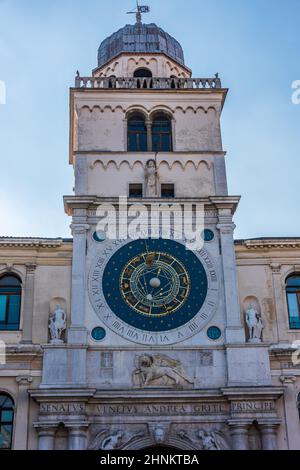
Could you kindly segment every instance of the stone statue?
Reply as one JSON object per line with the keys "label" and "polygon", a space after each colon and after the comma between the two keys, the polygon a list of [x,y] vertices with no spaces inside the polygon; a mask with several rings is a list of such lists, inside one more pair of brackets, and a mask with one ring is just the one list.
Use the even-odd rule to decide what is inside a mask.
{"label": "stone statue", "polygon": [[62,343],[63,341],[62,337],[63,333],[66,329],[66,315],[65,311],[60,305],[56,305],[55,311],[51,314],[50,313],[49,321],[49,325],[50,337],[51,343]]}
{"label": "stone statue", "polygon": [[252,303],[251,303],[248,308],[245,312],[245,318],[249,333],[249,342],[256,343],[258,343],[262,341],[262,334],[264,326],[262,320],[262,319],[254,304]]}
{"label": "stone statue", "polygon": [[193,385],[193,381],[186,375],[180,362],[163,355],[143,355],[137,358],[137,369],[134,373],[134,384],[141,387],[154,386],[162,386],[171,387],[177,386],[186,387],[189,385]]}
{"label": "stone statue", "polygon": [[151,159],[147,161],[145,169],[145,180],[146,192],[146,196],[150,197],[154,197],[158,196],[157,190],[158,172],[156,164],[156,161],[153,159]]}
{"label": "stone statue", "polygon": [[197,437],[200,441],[202,450],[212,451],[221,450],[229,450],[229,446],[226,440],[224,433],[221,431],[213,431],[209,432],[204,430],[199,430],[197,433]]}

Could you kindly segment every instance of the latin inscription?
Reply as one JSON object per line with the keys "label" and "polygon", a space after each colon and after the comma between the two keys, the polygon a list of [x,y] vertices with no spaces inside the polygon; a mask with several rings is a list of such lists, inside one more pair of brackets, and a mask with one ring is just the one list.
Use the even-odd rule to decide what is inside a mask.
{"label": "latin inscription", "polygon": [[61,414],[68,413],[74,413],[76,414],[85,412],[85,404],[81,403],[42,403],[40,406],[40,412],[43,413],[57,413]]}
{"label": "latin inscription", "polygon": [[229,410],[229,406],[225,403],[201,403],[197,404],[193,404],[189,405],[185,404],[160,404],[130,405],[95,405],[95,414],[99,414],[102,416],[137,415],[165,416],[174,415],[199,415],[197,416],[206,415],[217,415],[228,414]]}
{"label": "latin inscription", "polygon": [[250,401],[248,402],[232,402],[231,405],[231,409],[233,413],[242,413],[257,412],[255,413],[262,412],[272,412],[276,410],[275,403],[272,401]]}

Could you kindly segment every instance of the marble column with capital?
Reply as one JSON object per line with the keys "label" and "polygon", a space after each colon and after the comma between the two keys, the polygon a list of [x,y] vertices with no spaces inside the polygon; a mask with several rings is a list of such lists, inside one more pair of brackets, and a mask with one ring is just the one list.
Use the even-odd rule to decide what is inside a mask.
{"label": "marble column with capital", "polygon": [[14,450],[27,450],[28,428],[29,401],[28,389],[33,379],[29,376],[19,376],[15,378],[18,385],[18,390],[16,406],[15,421],[14,444],[13,446]]}
{"label": "marble column with capital", "polygon": [[50,451],[54,450],[55,442],[55,437],[57,429],[56,426],[50,426],[44,425],[46,426],[39,426],[37,430],[38,434],[38,450],[43,451]]}
{"label": "marble column with capital", "polygon": [[33,321],[34,299],[34,288],[35,278],[36,264],[26,264],[26,274],[24,294],[23,320],[22,331],[23,329],[22,338],[22,343],[32,343],[32,333]]}
{"label": "marble column with capital", "polygon": [[223,209],[219,214],[219,222],[216,229],[219,229],[222,254],[223,275],[225,295],[226,317],[226,343],[241,343],[245,342],[245,332],[241,321],[241,317],[238,293],[237,273],[233,234],[234,232],[235,226],[232,220],[231,209]]}
{"label": "marble column with capital", "polygon": [[85,224],[74,224],[71,226],[73,237],[73,254],[72,271],[71,304],[71,324],[68,333],[68,344],[86,344],[87,338],[87,332],[85,324],[85,290],[86,256],[86,235],[89,225]]}
{"label": "marble column with capital", "polygon": [[68,430],[68,450],[86,450],[87,444],[87,427],[85,426],[79,425],[77,426],[73,425],[75,426],[70,426]]}
{"label": "marble column with capital", "polygon": [[261,434],[262,450],[276,450],[278,449],[277,438],[277,431],[278,425],[276,424],[259,424],[259,429]]}
{"label": "marble column with capital", "polygon": [[230,429],[231,443],[232,450],[249,450],[249,424],[245,423],[230,423],[229,425]]}

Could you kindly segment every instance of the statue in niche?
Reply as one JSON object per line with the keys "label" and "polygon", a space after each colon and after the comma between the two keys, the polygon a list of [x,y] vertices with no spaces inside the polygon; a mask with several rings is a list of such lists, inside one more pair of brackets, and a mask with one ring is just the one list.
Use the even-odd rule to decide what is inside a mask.
{"label": "statue in niche", "polygon": [[245,318],[248,329],[249,335],[249,342],[252,343],[260,343],[262,340],[262,334],[264,327],[263,322],[261,316],[256,308],[254,303],[251,303],[245,312]]}
{"label": "statue in niche", "polygon": [[60,305],[56,305],[54,312],[50,315],[49,319],[49,323],[50,339],[52,344],[58,343],[62,343],[63,341],[62,336],[64,332],[66,329],[66,321],[67,319],[65,311]]}
{"label": "statue in niche", "polygon": [[181,363],[164,355],[143,355],[137,358],[137,368],[134,374],[134,384],[141,387],[161,386],[170,387],[178,386],[185,387],[189,385],[193,385],[193,381],[188,377],[184,371]]}
{"label": "statue in niche", "polygon": [[157,188],[158,184],[158,172],[156,162],[154,159],[149,159],[146,164],[145,171],[145,178],[146,196],[151,197],[157,197],[158,195]]}
{"label": "statue in niche", "polygon": [[199,430],[197,433],[197,437],[200,441],[202,450],[213,451],[225,450],[229,450],[229,446],[225,437],[224,433],[221,431],[213,431],[209,432],[204,430]]}

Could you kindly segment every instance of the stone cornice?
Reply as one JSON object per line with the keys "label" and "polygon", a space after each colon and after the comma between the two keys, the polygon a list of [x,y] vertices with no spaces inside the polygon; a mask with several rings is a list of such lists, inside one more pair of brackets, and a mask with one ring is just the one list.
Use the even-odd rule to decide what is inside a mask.
{"label": "stone cornice", "polygon": [[0,247],[31,247],[54,248],[59,247],[66,243],[70,243],[71,241],[67,241],[60,238],[55,239],[45,238],[29,238],[23,237],[25,238],[4,237],[0,237]]}
{"label": "stone cornice", "polygon": [[235,240],[235,245],[247,248],[247,250],[255,250],[278,249],[291,249],[300,248],[300,238],[260,238],[262,239]]}
{"label": "stone cornice", "polygon": [[36,344],[30,344],[21,343],[17,344],[7,344],[6,347],[6,354],[11,355],[25,355],[42,356],[43,354],[43,350],[41,346]]}
{"label": "stone cornice", "polygon": [[[141,199],[129,198],[127,200],[128,205],[137,204],[150,205],[154,203],[163,205],[180,204],[204,204],[206,210],[214,210],[216,211],[224,209],[229,210],[234,214],[241,196],[212,196],[214,197],[182,198],[161,199],[157,197],[153,198],[145,197]],[[64,195],[64,205],[66,213],[71,216],[74,209],[86,209],[90,210],[103,203],[107,204],[118,205],[119,201],[119,197],[101,197],[94,195]]]}

